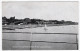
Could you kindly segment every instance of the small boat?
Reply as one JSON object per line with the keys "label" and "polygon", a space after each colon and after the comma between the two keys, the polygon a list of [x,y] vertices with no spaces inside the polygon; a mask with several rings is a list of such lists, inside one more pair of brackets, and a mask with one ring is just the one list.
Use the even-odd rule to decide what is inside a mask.
{"label": "small boat", "polygon": [[13,28],[1,28],[4,30],[16,30]]}
{"label": "small boat", "polygon": [[46,25],[45,23],[44,29],[45,31],[48,30]]}

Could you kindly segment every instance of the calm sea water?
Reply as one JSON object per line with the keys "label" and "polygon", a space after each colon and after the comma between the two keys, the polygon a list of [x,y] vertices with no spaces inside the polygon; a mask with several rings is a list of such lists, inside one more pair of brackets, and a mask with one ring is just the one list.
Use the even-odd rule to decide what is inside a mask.
{"label": "calm sea water", "polygon": [[[30,28],[21,29],[9,30],[3,30],[2,36],[4,37],[2,37],[3,41],[2,40],[3,44],[2,43],[3,47],[3,50],[29,50],[30,48],[34,50],[43,50],[41,49],[48,50],[52,50],[50,49],[55,50],[76,50],[77,49],[77,45],[76,42],[77,44],[77,39],[76,35],[72,35],[74,34],[78,34],[78,25],[69,25],[65,26],[52,26],[46,27],[46,31],[44,28],[44,27]],[[49,43],[51,42],[67,42],[65,43]],[[32,32],[30,33],[22,33],[24,32]],[[14,32],[21,32],[19,33],[12,33]],[[53,33],[53,34],[51,34],[49,33]],[[54,34],[54,33],[58,33],[56,34]],[[32,43],[30,42],[33,41]]]}
{"label": "calm sea water", "polygon": [[45,33],[78,33],[78,25],[68,25],[64,26],[52,26],[46,27],[47,29],[45,32],[44,27],[31,28],[20,29],[10,30],[3,30],[3,32],[32,32]]}

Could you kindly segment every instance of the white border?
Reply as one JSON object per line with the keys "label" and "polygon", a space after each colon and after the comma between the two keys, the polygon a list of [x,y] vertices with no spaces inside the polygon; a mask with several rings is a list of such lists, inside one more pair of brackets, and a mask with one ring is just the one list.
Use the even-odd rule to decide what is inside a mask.
{"label": "white border", "polygon": [[[0,51],[15,51],[13,50],[2,50],[2,1],[79,1],[79,9],[80,7],[80,1],[78,0],[0,0]],[[45,50],[14,50],[17,51],[47,51]],[[62,50],[47,50],[48,51],[62,51]],[[80,18],[79,17],[79,30],[80,30]],[[69,50],[70,51],[80,51],[78,50]],[[79,35],[78,33],[79,37],[78,35],[79,38],[77,38],[80,39],[80,33],[79,31]],[[63,50],[64,51],[68,51],[67,50]],[[79,41],[78,43],[80,43],[80,41],[78,40]],[[78,48],[79,50],[80,48],[80,47]],[[79,16],[80,17],[80,13],[79,15]],[[78,11],[80,12],[80,10]],[[80,44],[79,44],[79,45],[80,45]]]}
{"label": "white border", "polygon": [[77,0],[1,0],[4,1],[79,1]]}
{"label": "white border", "polygon": [[0,51],[2,50],[2,9],[1,0],[0,3]]}

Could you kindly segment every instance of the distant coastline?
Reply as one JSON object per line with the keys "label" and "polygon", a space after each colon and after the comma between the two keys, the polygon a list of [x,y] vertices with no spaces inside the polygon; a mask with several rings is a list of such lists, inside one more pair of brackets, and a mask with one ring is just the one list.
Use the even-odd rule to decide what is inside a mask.
{"label": "distant coastline", "polygon": [[46,24],[47,25],[52,25],[50,26],[54,25],[52,26],[63,25],[78,25],[78,22],[69,21],[61,20],[62,21],[54,20],[48,20],[36,19],[25,18],[23,19],[15,19],[15,15],[14,17],[6,18],[6,16],[2,17],[2,25],[42,25]]}

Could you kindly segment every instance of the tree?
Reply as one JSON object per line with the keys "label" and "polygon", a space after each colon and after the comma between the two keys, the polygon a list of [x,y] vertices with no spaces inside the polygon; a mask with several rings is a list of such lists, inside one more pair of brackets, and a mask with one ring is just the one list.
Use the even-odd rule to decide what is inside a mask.
{"label": "tree", "polygon": [[31,20],[29,18],[25,18],[23,21],[24,24],[27,24],[31,22]]}
{"label": "tree", "polygon": [[7,19],[4,15],[4,17],[2,17],[2,20],[6,20]]}
{"label": "tree", "polygon": [[9,23],[7,21],[7,19],[4,15],[4,17],[2,17],[2,25]]}
{"label": "tree", "polygon": [[15,19],[15,15],[14,17],[10,17],[10,23],[14,23]]}

